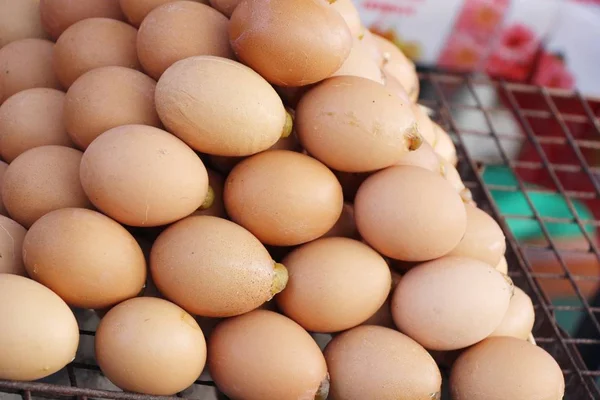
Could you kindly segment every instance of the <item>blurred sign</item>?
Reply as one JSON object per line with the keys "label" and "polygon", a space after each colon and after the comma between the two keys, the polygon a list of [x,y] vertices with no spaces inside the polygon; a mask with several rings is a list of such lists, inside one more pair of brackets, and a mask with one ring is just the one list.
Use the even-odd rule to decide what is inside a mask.
{"label": "blurred sign", "polygon": [[355,0],[367,28],[393,41],[411,58],[420,64],[458,71],[483,71],[494,77],[517,81],[531,82],[551,87],[569,89],[578,88],[587,95],[600,96],[600,81],[595,76],[595,71],[600,63],[600,45],[597,39],[600,35],[600,0]]}

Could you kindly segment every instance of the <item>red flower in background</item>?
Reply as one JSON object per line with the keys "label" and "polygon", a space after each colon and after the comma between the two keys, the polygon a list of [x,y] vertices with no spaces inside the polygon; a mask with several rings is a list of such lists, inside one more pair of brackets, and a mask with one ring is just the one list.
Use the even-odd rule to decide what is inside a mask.
{"label": "red flower in background", "polygon": [[539,61],[537,70],[533,79],[533,83],[539,85],[553,88],[572,89],[575,87],[575,79],[568,69],[563,59],[557,55],[545,52],[541,56]]}
{"label": "red flower in background", "polygon": [[501,34],[499,42],[497,46],[491,54],[487,62],[486,71],[490,76],[514,80],[525,80],[530,74],[534,67],[535,56],[540,44],[539,40],[531,29],[522,24],[515,24],[506,28]]}
{"label": "red flower in background", "polygon": [[438,64],[442,67],[455,70],[466,71],[471,71],[477,68],[480,63],[482,58],[485,53],[485,46],[482,46],[470,37],[465,35],[455,34],[450,37],[443,51],[438,60]]}
{"label": "red flower in background", "polygon": [[483,43],[491,39],[502,20],[508,4],[508,0],[467,0],[464,5],[455,27],[456,31],[466,34]]}

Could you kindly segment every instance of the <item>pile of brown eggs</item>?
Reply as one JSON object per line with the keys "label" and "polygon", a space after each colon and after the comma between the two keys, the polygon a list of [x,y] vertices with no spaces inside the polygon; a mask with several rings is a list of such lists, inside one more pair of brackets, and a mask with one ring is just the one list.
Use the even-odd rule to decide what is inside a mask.
{"label": "pile of brown eggs", "polygon": [[[104,375],[122,390],[168,396],[190,387],[206,366],[218,389],[234,400],[283,400],[292,399],[423,400],[440,398],[443,371],[448,371],[453,400],[561,400],[565,383],[559,366],[549,354],[528,340],[535,321],[532,300],[506,277],[505,238],[498,224],[474,203],[456,171],[456,152],[448,134],[416,102],[420,88],[414,66],[393,43],[365,29],[351,0],[211,0],[211,4],[191,1],[147,0],[0,0],[0,207],[0,379],[30,381],[53,374],[74,359],[80,337],[71,307],[93,309],[102,317],[95,338],[95,358]],[[329,334],[331,339],[322,352],[312,335]],[[219,321],[214,330],[201,329],[197,319]]]}

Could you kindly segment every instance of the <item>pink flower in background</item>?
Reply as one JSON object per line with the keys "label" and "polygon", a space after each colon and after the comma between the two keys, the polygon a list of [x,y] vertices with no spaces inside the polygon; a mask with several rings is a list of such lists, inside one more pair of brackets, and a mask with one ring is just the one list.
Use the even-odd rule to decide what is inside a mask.
{"label": "pink flower in background", "polygon": [[455,27],[456,31],[466,34],[481,42],[487,42],[494,34],[497,28],[502,21],[508,5],[508,0],[466,0]]}
{"label": "pink flower in background", "polygon": [[486,72],[493,77],[499,77],[512,80],[524,80],[527,78],[534,67],[535,56],[540,44],[540,41],[532,30],[523,24],[513,24],[503,30],[496,48],[492,51],[486,65]]}
{"label": "pink flower in background", "polygon": [[540,58],[536,73],[533,79],[533,83],[539,85],[553,88],[572,89],[575,87],[575,79],[567,67],[563,59],[556,55],[550,53],[544,52]]}
{"label": "pink flower in background", "polygon": [[485,52],[485,47],[476,42],[474,39],[468,36],[459,34],[454,34],[449,39],[437,63],[442,67],[455,70],[466,71],[471,71],[478,67]]}

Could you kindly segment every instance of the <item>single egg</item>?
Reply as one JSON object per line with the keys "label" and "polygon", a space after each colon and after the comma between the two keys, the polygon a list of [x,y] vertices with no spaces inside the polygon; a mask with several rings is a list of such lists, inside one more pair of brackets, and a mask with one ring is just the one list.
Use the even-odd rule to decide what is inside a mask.
{"label": "single egg", "polygon": [[341,215],[340,216],[334,226],[325,234],[321,237],[344,237],[352,239],[359,239],[358,229],[357,231],[354,215],[354,209],[352,204],[348,203],[344,203]]}
{"label": "single egg", "polygon": [[418,342],[427,349],[436,350],[454,350],[473,345],[490,335],[500,324],[508,308],[513,291],[513,286],[509,279],[490,266],[478,260],[449,256],[422,264],[408,271],[402,278],[396,288],[392,300],[392,314],[397,328]]}
{"label": "single egg", "polygon": [[404,88],[413,102],[417,101],[419,94],[419,80],[414,63],[407,58],[402,51],[391,41],[377,34],[372,34],[373,41],[380,51],[383,57],[383,62],[381,66],[387,73],[397,79]]}
{"label": "single egg", "polygon": [[39,0],[0,0],[0,9],[2,12],[0,15],[0,48],[14,41],[29,38],[38,38],[43,39],[48,36],[42,26],[39,8]]}
{"label": "single egg", "polygon": [[[384,77],[380,68],[372,58],[365,47],[359,39],[354,39],[350,53],[340,68],[331,76],[355,76],[369,79],[380,84],[384,84]],[[336,0],[336,2],[343,0]]]}
{"label": "single egg", "polygon": [[95,353],[98,364],[103,374],[118,387],[128,391],[156,395],[173,395],[191,386],[200,375],[206,362],[206,342],[201,329],[193,317],[179,307],[165,300],[151,297],[141,297],[128,300],[112,308],[101,320],[95,336]]}
{"label": "single egg", "polygon": [[4,204],[11,218],[27,228],[44,215],[54,210],[73,207],[78,208],[90,208],[91,205],[83,190],[79,178],[80,163],[82,158],[82,153],[75,149],[59,146],[41,146],[29,150],[20,155],[10,164],[5,173],[2,188],[2,196]]}
{"label": "single egg", "polygon": [[229,28],[229,36],[231,45],[238,58],[265,78],[268,82],[281,86],[302,86],[317,82],[330,76],[340,68],[348,56],[352,46],[352,35],[343,17],[332,7],[320,1],[288,0],[245,0],[238,5],[231,16]]}
{"label": "single egg", "polygon": [[151,227],[172,223],[196,211],[205,200],[208,189],[208,178],[206,169],[198,156],[181,141],[169,133],[157,128],[143,125],[125,125],[108,130],[93,141],[82,156],[80,177],[83,188],[93,204],[100,210],[121,223],[133,226]]}
{"label": "single egg", "polygon": [[225,183],[224,200],[228,215],[237,223],[249,230],[262,242],[269,245],[284,246],[298,245],[315,239],[323,235],[333,227],[342,212],[343,204],[342,188],[332,172],[317,160],[300,153],[282,150],[271,150],[250,157],[239,163],[230,173]]}
{"label": "single egg", "polygon": [[405,153],[402,157],[396,164],[397,165],[414,166],[426,169],[437,174],[442,173],[442,165],[437,155],[431,146],[427,142],[423,142],[420,147],[416,150]]}
{"label": "single egg", "polygon": [[11,219],[0,214],[0,274],[6,273],[27,276],[27,274],[23,262],[22,251],[24,238],[27,231],[24,227]]}
{"label": "single egg", "polygon": [[158,82],[156,89],[156,105],[158,113],[166,128],[196,150],[205,153],[222,156],[242,156],[254,154],[267,149],[276,143],[283,134],[286,123],[286,112],[282,102],[274,89],[259,75],[247,67],[234,61],[212,56],[198,56],[179,61],[168,69]]}
{"label": "single egg", "polygon": [[[374,34],[365,27],[363,25],[359,38],[367,48],[372,58],[377,64],[378,66],[382,67],[385,60],[383,52],[380,50],[378,42],[375,38],[375,34]],[[390,56],[386,54],[386,59]]]}
{"label": "single egg", "polygon": [[167,298],[194,314],[209,317],[228,317],[245,313],[258,307],[282,290],[287,281],[287,273],[284,267],[274,262],[266,249],[249,231],[230,221],[210,216],[192,216],[184,219],[169,227],[157,238],[151,251],[150,266],[153,279],[160,292]]}
{"label": "single egg", "polygon": [[[138,28],[146,16],[154,9],[167,3],[175,2],[173,0],[121,0],[119,1],[122,11],[126,16],[131,25],[132,25]],[[207,0],[192,0],[206,4]]]}
{"label": "single egg", "polygon": [[148,74],[158,80],[165,71],[176,62],[193,56],[210,55],[228,58],[233,58],[233,53],[229,44],[227,31],[228,23],[227,18],[217,11],[206,5],[191,1],[177,1],[160,6],[149,13],[140,26],[137,39],[137,51],[141,63]]}
{"label": "single egg", "polygon": [[23,255],[25,266],[30,277],[43,284],[60,296],[66,303],[72,306],[92,309],[109,307],[129,298],[137,296],[143,288],[146,278],[146,263],[141,249],[132,235],[118,223],[98,212],[86,209],[66,208],[49,212],[34,223],[28,231],[23,244]]}
{"label": "single egg", "polygon": [[425,399],[438,399],[441,394],[441,374],[434,360],[423,347],[407,336],[395,330],[378,326],[359,326],[337,336],[327,345],[324,352],[331,380],[329,399],[339,400],[390,399],[402,400]]}
{"label": "single egg", "polygon": [[60,89],[61,87],[53,69],[52,60],[55,47],[53,43],[47,40],[39,39],[23,39],[12,42],[0,49],[0,89],[0,104],[13,95],[21,91],[32,88],[51,88]]}
{"label": "single egg", "polygon": [[210,169],[207,169],[208,177],[209,191],[212,190],[212,200],[208,206],[204,204],[196,211],[191,215],[205,215],[223,218],[227,218],[223,198],[223,194],[225,179],[222,175]]}
{"label": "single egg", "polygon": [[[68,28],[58,39],[55,46],[53,61],[54,70],[59,80],[65,88],[69,88],[77,78],[89,71],[96,68],[108,66],[121,66],[136,69],[141,69],[136,50],[136,42],[137,30],[126,23],[108,18],[90,18],[78,22]],[[89,38],[94,38],[93,45],[90,45]]]}
{"label": "single egg", "polygon": [[533,328],[535,320],[535,310],[531,299],[524,291],[517,287],[515,287],[513,296],[510,301],[509,307],[501,323],[490,336],[509,336],[518,338],[523,340],[527,340]]}
{"label": "single egg", "polygon": [[300,326],[286,317],[271,311],[256,310],[249,313],[225,320],[215,327],[208,344],[208,351],[211,356],[208,360],[209,370],[219,390],[232,399],[258,400],[296,400],[301,398],[320,400],[326,399],[329,387],[329,381],[326,362],[318,346],[310,335]]}
{"label": "single egg", "polygon": [[394,166],[371,175],[360,187],[355,200],[355,217],[359,233],[368,243],[385,256],[404,261],[425,261],[444,256],[457,246],[466,231],[467,220],[465,207],[460,197],[449,184],[440,175],[419,167],[411,166]]}
{"label": "single egg", "polygon": [[72,25],[84,19],[95,18],[108,18],[118,20],[124,20],[124,16],[120,8],[118,0],[39,0],[41,17],[42,23],[45,29],[54,39],[58,39],[63,32]]}
{"label": "single egg", "polygon": [[506,249],[506,243],[504,233],[496,221],[489,214],[474,206],[466,205],[467,225],[465,234],[458,245],[448,254],[450,255],[471,258],[480,260],[492,266],[496,266],[501,261]]}
{"label": "single egg", "polygon": [[96,137],[108,130],[121,125],[136,124],[161,127],[161,122],[155,109],[154,96],[156,82],[152,79],[139,71],[119,66],[108,66],[94,69],[83,74],[69,88],[65,97],[64,112],[64,122],[68,134],[78,147],[85,150]]}
{"label": "single egg", "polygon": [[2,194],[2,188],[4,179],[4,175],[7,168],[8,168],[8,164],[2,161],[0,161],[0,215],[8,215],[8,214],[3,202],[1,192]]}
{"label": "single egg", "polygon": [[49,289],[30,279],[12,274],[0,274],[0,319],[3,323],[3,327],[0,331],[0,380],[31,381],[43,378],[60,370],[74,359],[79,341],[79,329],[73,313],[65,303]]}
{"label": "single egg", "polygon": [[453,399],[486,400],[493,399],[530,400],[534,399],[555,400],[563,399],[565,387],[564,377],[560,367],[551,355],[541,348],[522,340],[510,337],[493,337],[484,340],[463,352],[453,364],[450,377],[450,391]]}
{"label": "single egg", "polygon": [[458,160],[455,146],[451,138],[448,133],[443,130],[440,126],[434,123],[434,127],[436,135],[435,143],[433,145],[435,151],[439,155],[444,159],[454,166],[457,166]]}
{"label": "single egg", "polygon": [[286,256],[282,262],[288,270],[289,278],[286,288],[275,298],[278,306],[283,313],[295,321],[308,331],[325,333],[338,332],[359,325],[375,313],[388,297],[391,284],[390,270],[385,261],[379,254],[368,246],[358,241],[346,238],[334,237],[319,239],[299,247]]}
{"label": "single egg", "polygon": [[382,85],[365,78],[349,76],[332,77],[310,90],[300,101],[296,110],[296,128],[300,141],[309,154],[335,170],[347,172],[365,172],[377,170],[393,165],[398,162],[404,153],[418,148],[422,142],[410,104],[404,103],[395,95]]}
{"label": "single egg", "polygon": [[498,271],[506,275],[508,274],[508,266],[507,261],[505,256],[503,256],[499,262],[495,267]]}
{"label": "single egg", "polygon": [[46,88],[32,88],[20,92],[12,96],[0,106],[0,154],[4,160],[10,163],[18,156],[29,149],[46,145],[57,145],[69,147],[73,147],[73,143],[67,134],[63,121],[63,114],[65,94],[59,90]]}

